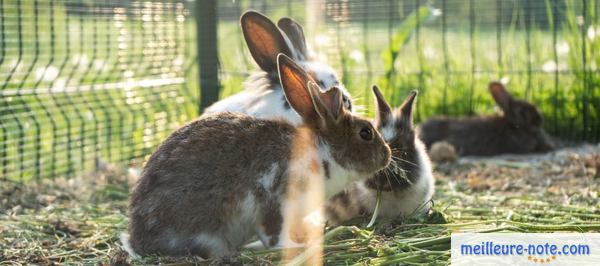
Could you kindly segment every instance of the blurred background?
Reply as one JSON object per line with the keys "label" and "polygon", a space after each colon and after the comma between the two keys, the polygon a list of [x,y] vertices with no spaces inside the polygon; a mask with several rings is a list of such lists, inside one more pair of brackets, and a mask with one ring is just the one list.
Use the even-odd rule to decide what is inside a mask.
{"label": "blurred background", "polygon": [[246,1],[147,1],[81,0],[50,1],[34,0],[0,0],[0,164],[2,179],[20,182],[29,180],[71,176],[94,170],[108,163],[139,163],[174,129],[198,116],[208,103],[240,91],[244,80],[255,66],[240,32],[239,16],[249,8],[262,12],[274,20],[287,15],[303,24],[309,45],[319,58],[335,68],[358,104],[364,106],[364,113],[370,116],[373,111],[370,84],[378,84],[394,105],[398,105],[410,90],[418,89],[420,93],[416,115],[417,122],[434,115],[465,116],[498,112],[486,88],[490,80],[502,80],[514,95],[536,104],[544,114],[546,130],[555,137],[576,142],[598,142],[600,138],[600,15],[599,0],[447,0],[419,1],[366,0]]}

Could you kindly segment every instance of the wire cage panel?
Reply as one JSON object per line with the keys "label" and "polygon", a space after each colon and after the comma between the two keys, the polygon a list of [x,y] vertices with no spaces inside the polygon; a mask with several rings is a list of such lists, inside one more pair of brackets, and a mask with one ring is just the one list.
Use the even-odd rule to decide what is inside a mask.
{"label": "wire cage panel", "polygon": [[242,82],[249,72],[255,68],[241,35],[238,19],[242,12],[251,8],[264,13],[274,20],[289,15],[304,25],[308,42],[319,58],[335,68],[357,103],[364,106],[367,114],[372,115],[373,106],[370,85],[378,84],[394,105],[399,105],[410,90],[418,89],[420,93],[417,105],[417,122],[436,115],[466,116],[495,113],[497,108],[486,87],[491,80],[505,81],[510,92],[537,105],[544,115],[546,131],[559,138],[580,141],[596,142],[600,140],[600,52],[599,0],[594,0],[436,0],[432,1],[414,0],[334,0],[272,1],[219,1],[219,42],[221,66],[222,98],[240,90]]}
{"label": "wire cage panel", "polygon": [[196,114],[195,108],[196,96],[191,89],[194,69],[195,47],[189,47],[194,25],[187,1],[89,1],[85,0],[45,1],[0,0],[0,171],[4,179],[15,180],[69,176],[99,167],[108,162],[125,161],[145,156],[174,128]]}

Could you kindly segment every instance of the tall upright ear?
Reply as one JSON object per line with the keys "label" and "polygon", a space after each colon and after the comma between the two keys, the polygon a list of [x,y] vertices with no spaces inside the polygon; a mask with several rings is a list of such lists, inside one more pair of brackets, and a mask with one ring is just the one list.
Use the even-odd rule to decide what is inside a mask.
{"label": "tall upright ear", "polygon": [[[317,111],[320,112],[322,117],[326,116],[331,119],[335,122],[339,121],[342,114],[344,112],[343,107],[343,102],[342,93],[338,87],[332,87],[325,92],[321,92],[317,84],[313,82],[309,82],[309,87],[315,95],[320,95],[320,99],[325,107],[324,113],[322,113],[316,105]],[[319,102],[316,99],[315,102]]]}
{"label": "tall upright ear", "polygon": [[412,117],[414,103],[418,93],[416,90],[412,90],[399,108],[401,113],[400,115],[401,119],[401,121],[405,122],[411,125],[413,120]]}
{"label": "tall upright ear", "polygon": [[243,14],[240,20],[243,33],[245,39],[252,56],[261,69],[269,73],[277,71],[277,57],[279,53],[291,55],[290,49],[286,43],[282,34],[274,23],[268,18],[262,14],[255,11],[248,11]]}
{"label": "tall upright ear", "polygon": [[313,98],[309,84],[312,80],[307,73],[290,58],[283,54],[279,54],[278,59],[278,65],[280,81],[287,100],[291,107],[302,117],[305,122],[316,121],[320,118],[314,107]]}
{"label": "tall upright ear", "polygon": [[307,50],[306,41],[302,26],[294,20],[288,17],[284,17],[279,20],[277,24],[280,29],[285,33],[294,47],[296,53],[299,60],[306,60],[308,55]]}
{"label": "tall upright ear", "polygon": [[505,88],[503,84],[499,82],[495,81],[494,81],[489,84],[489,89],[495,101],[501,109],[506,113],[509,109],[510,103],[512,99],[512,97]]}
{"label": "tall upright ear", "polygon": [[376,127],[386,127],[387,123],[391,122],[392,116],[392,112],[391,108],[385,99],[383,95],[377,86],[373,84],[372,89],[375,99],[375,103],[377,112],[376,117],[375,123]]}

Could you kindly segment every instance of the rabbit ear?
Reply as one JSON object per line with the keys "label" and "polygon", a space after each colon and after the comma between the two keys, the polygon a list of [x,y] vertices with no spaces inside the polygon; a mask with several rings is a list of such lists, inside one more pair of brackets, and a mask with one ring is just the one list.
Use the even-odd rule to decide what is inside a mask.
{"label": "rabbit ear", "polygon": [[494,99],[499,106],[504,112],[508,112],[509,110],[510,102],[512,101],[512,97],[505,88],[503,84],[499,82],[494,81],[489,84],[489,89]]}
{"label": "rabbit ear", "polygon": [[[320,88],[314,82],[310,82],[309,87],[311,90],[311,92],[316,92],[320,94],[320,98],[322,101],[326,109],[322,110],[334,121],[339,121],[340,116],[343,111],[343,103],[342,94],[339,88],[334,86],[325,92],[320,92]],[[321,116],[325,117],[325,114],[321,114]],[[321,110],[317,109],[318,113]]]}
{"label": "rabbit ear", "polygon": [[418,93],[415,89],[409,93],[409,94],[405,100],[399,108],[401,112],[401,116],[400,116],[402,121],[406,121],[407,123],[412,124],[412,113],[415,99],[416,99]]}
{"label": "rabbit ear", "polygon": [[269,73],[277,71],[277,55],[280,53],[291,55],[290,49],[286,43],[282,34],[272,21],[268,18],[260,13],[253,11],[248,11],[241,16],[241,25],[244,37],[251,53],[254,59],[261,69]]}
{"label": "rabbit ear", "polygon": [[307,73],[301,68],[289,57],[283,54],[279,54],[278,59],[278,64],[280,81],[284,91],[286,99],[292,108],[303,118],[305,122],[318,120],[319,116],[315,109],[312,93],[309,87],[309,82],[311,79]]}
{"label": "rabbit ear", "polygon": [[280,29],[286,34],[296,51],[299,60],[306,60],[307,56],[307,50],[306,41],[302,26],[299,23],[288,17],[284,17],[279,20],[277,24]]}
{"label": "rabbit ear", "polygon": [[289,57],[281,53],[278,57],[279,77],[287,100],[291,107],[302,117],[304,122],[313,126],[321,127],[330,122],[337,123],[343,111],[342,98],[341,92],[337,87],[333,87],[326,92],[322,93],[319,87],[309,75]]}
{"label": "rabbit ear", "polygon": [[377,111],[377,115],[375,124],[379,127],[385,127],[387,123],[391,121],[392,116],[392,112],[391,108],[387,102],[377,86],[373,84],[372,89],[373,93],[375,97],[375,103]]}

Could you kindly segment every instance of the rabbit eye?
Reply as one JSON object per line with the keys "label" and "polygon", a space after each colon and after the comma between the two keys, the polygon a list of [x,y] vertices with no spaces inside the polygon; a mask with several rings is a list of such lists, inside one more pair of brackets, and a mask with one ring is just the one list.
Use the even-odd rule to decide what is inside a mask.
{"label": "rabbit eye", "polygon": [[373,133],[371,129],[371,128],[366,127],[362,129],[361,130],[359,133],[360,136],[363,140],[368,141],[369,141],[373,139]]}

